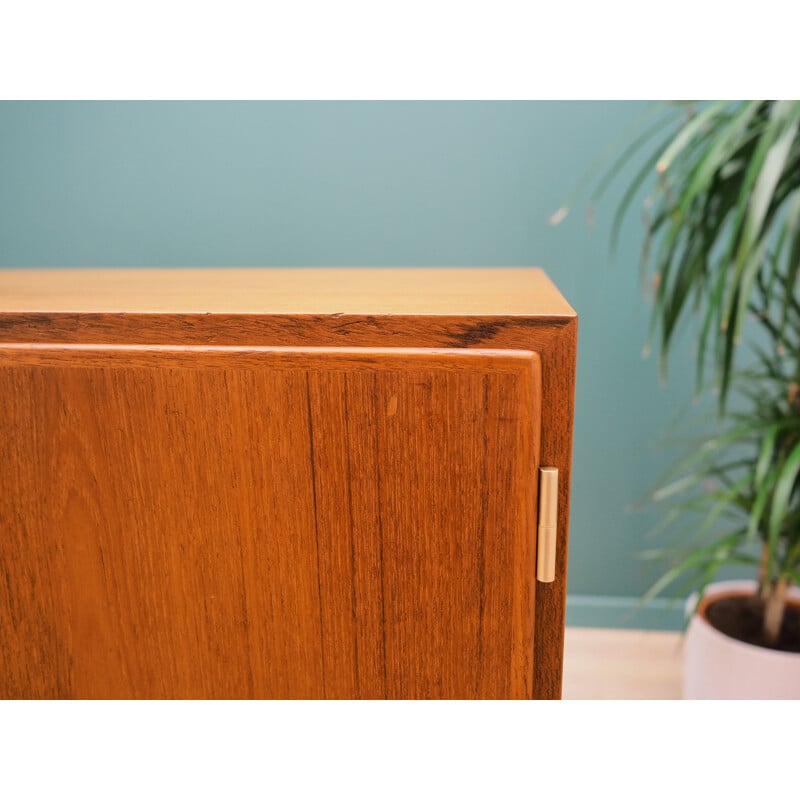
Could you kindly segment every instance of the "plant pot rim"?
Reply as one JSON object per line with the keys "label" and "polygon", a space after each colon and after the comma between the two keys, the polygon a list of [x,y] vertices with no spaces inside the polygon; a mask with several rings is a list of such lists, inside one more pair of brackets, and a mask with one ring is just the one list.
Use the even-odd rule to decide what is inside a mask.
{"label": "plant pot rim", "polygon": [[[800,660],[800,652],[790,652],[769,648],[739,640],[720,631],[709,622],[703,612],[711,599],[717,599],[723,596],[745,596],[754,594],[758,587],[757,581],[749,579],[729,580],[713,582],[708,585],[696,613],[690,613],[696,604],[697,592],[693,593],[687,600],[685,608],[686,616],[703,627],[706,634],[726,643],[730,647],[752,654],[759,654],[765,658],[792,661]],[[794,602],[800,604],[800,588],[795,586],[790,588],[788,597]]]}

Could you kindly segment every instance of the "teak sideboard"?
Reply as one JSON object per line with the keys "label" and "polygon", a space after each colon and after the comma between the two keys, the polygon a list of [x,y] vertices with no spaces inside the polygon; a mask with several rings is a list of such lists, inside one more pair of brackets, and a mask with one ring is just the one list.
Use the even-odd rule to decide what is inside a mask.
{"label": "teak sideboard", "polygon": [[262,269],[0,270],[0,698],[559,698],[561,687],[577,316],[539,269]]}

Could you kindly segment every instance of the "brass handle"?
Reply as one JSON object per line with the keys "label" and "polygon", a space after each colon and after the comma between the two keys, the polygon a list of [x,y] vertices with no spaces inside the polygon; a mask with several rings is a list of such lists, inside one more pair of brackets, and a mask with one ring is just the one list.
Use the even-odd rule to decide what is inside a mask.
{"label": "brass handle", "polygon": [[548,583],[555,581],[558,499],[558,469],[553,467],[542,467],[539,471],[539,509],[537,539],[537,581]]}

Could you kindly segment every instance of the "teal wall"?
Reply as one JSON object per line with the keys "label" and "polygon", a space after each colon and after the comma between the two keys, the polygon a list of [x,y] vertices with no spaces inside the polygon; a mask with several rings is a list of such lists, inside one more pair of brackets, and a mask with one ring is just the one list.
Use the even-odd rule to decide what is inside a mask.
{"label": "teal wall", "polygon": [[625,231],[617,267],[608,266],[608,231],[617,189],[597,211],[594,229],[587,225],[581,210],[555,229],[546,222],[604,147],[647,107],[633,102],[454,102],[82,103],[0,103],[0,266],[319,265],[542,265],[580,314],[580,332],[569,585],[571,623],[668,627],[680,621],[678,609],[661,604],[631,617],[630,610],[655,573],[635,555],[654,543],[643,538],[655,519],[652,511],[632,513],[626,509],[656,481],[672,456],[656,443],[690,393],[692,366],[676,362],[667,389],[659,388],[655,363],[641,359],[648,314],[637,283],[640,228],[634,219]]}

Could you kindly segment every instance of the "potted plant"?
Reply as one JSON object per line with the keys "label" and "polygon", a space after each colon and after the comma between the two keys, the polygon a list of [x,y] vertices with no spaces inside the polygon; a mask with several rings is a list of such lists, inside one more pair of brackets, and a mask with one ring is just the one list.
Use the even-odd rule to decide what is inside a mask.
{"label": "potted plant", "polygon": [[[667,568],[645,597],[651,597],[672,585],[694,590],[684,652],[684,690],[687,697],[800,697],[800,483],[800,103],[793,101],[721,101],[701,104],[663,104],[599,182],[594,202],[630,160],[647,148],[649,153],[623,195],[612,226],[613,249],[622,223],[641,191],[649,190],[644,201],[643,269],[653,297],[650,339],[655,340],[664,373],[680,327],[694,323],[697,331],[697,394],[712,388],[717,394],[718,432],[695,447],[653,497],[670,505],[664,521],[670,529],[683,519],[675,547],[650,554],[670,558]],[[753,570],[750,581],[714,582],[721,568],[745,564]],[[568,209],[561,208],[551,221],[560,222]]]}

